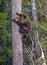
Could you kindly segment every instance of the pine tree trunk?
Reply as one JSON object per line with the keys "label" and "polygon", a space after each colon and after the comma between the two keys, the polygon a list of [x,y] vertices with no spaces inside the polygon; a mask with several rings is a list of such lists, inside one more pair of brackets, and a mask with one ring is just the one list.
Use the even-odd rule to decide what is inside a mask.
{"label": "pine tree trunk", "polygon": [[[35,4],[35,0],[31,0],[31,7],[33,20],[34,23],[37,27],[37,21],[38,23],[37,19],[36,8]],[[38,31],[36,30],[34,31],[35,39],[35,43],[37,43],[38,37]]]}
{"label": "pine tree trunk", "polygon": [[[22,41],[21,34],[19,32],[19,26],[13,22],[12,23],[12,43],[13,55],[13,65],[23,65],[23,60],[22,47]],[[21,12],[21,0],[12,0],[12,19],[15,18],[16,14],[16,12]]]}

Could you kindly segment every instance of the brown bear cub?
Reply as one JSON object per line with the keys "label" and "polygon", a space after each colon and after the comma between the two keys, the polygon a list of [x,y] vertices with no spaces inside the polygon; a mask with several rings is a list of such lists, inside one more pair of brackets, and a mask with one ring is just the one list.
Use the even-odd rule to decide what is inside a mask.
{"label": "brown bear cub", "polygon": [[31,29],[31,25],[30,21],[26,15],[22,13],[16,13],[16,17],[17,18],[13,19],[13,22],[19,25],[20,29],[19,32],[24,36],[21,38],[25,39],[25,40],[29,38],[30,31]]}

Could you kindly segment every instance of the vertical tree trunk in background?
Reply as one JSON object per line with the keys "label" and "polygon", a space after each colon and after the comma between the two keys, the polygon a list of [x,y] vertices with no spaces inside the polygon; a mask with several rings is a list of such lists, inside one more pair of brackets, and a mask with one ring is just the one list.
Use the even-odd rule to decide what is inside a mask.
{"label": "vertical tree trunk in background", "polygon": [[[33,19],[33,21],[37,28],[38,25],[37,22],[38,22],[37,19],[37,15],[36,11],[35,0],[31,0],[31,7]],[[37,29],[36,28],[34,32],[35,40],[35,44],[37,44],[36,46],[39,44],[41,48],[42,56],[43,60],[44,60],[43,64],[41,64],[42,65],[44,64],[45,65],[46,65],[45,60],[44,54],[41,46],[39,42],[38,44],[38,36],[39,38],[38,33]],[[38,49],[37,47],[36,51]]]}
{"label": "vertical tree trunk in background", "polygon": [[[19,32],[19,26],[13,22],[12,23],[12,43],[13,55],[13,65],[23,65],[23,60],[22,47],[22,41],[21,34]],[[16,12],[22,13],[21,12],[21,0],[12,0],[12,19],[15,18],[16,14]]]}
{"label": "vertical tree trunk in background", "polygon": [[[36,11],[35,0],[31,0],[31,7],[33,20],[34,24],[37,26],[37,16]],[[35,39],[35,44],[37,39],[38,41],[38,31],[34,31]]]}

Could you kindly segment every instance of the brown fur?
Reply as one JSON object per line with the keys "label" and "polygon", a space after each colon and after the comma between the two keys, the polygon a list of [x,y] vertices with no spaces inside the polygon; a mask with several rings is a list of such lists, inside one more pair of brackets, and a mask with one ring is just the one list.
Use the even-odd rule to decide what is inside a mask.
{"label": "brown fur", "polygon": [[30,32],[31,28],[31,24],[28,18],[25,14],[21,13],[16,13],[16,19],[13,19],[13,22],[17,23],[20,27],[20,33],[24,34],[23,35],[23,39],[26,39],[28,36]]}

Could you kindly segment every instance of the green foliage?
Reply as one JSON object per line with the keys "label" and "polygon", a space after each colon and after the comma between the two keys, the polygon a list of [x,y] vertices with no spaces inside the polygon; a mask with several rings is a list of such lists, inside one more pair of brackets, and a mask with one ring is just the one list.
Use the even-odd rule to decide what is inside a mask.
{"label": "green foliage", "polygon": [[6,25],[6,18],[8,14],[6,13],[4,13],[0,12],[0,29],[5,27]]}
{"label": "green foliage", "polygon": [[5,63],[6,59],[5,61],[6,58],[5,53],[4,55],[5,51],[4,48],[0,47],[0,64]]}
{"label": "green foliage", "polygon": [[7,47],[5,47],[6,53],[8,57],[12,57],[12,50]]}
{"label": "green foliage", "polygon": [[47,40],[47,36],[44,37],[42,37],[41,40],[42,41],[46,40],[45,41]]}
{"label": "green foliage", "polygon": [[[11,43],[13,43],[11,42],[11,28],[10,27],[12,26],[10,25],[10,17],[8,12],[4,12],[4,8],[3,7],[5,7],[5,4],[2,3],[2,0],[0,0],[0,65],[5,65],[6,63],[7,65],[12,65],[12,62],[11,61],[12,61],[12,50],[11,49],[12,49],[12,46],[11,46],[12,44]],[[3,0],[3,3],[5,0]],[[9,5],[9,4],[7,3]],[[7,11],[5,10],[5,11]],[[4,5],[4,6],[3,5]],[[2,6],[3,6],[3,7]],[[9,7],[9,6],[8,6]]]}
{"label": "green foliage", "polygon": [[22,3],[23,1],[23,5],[24,5],[28,8],[30,8],[30,0],[25,0],[27,1],[23,0]]}
{"label": "green foliage", "polygon": [[3,0],[0,0],[0,6],[2,1]]}

